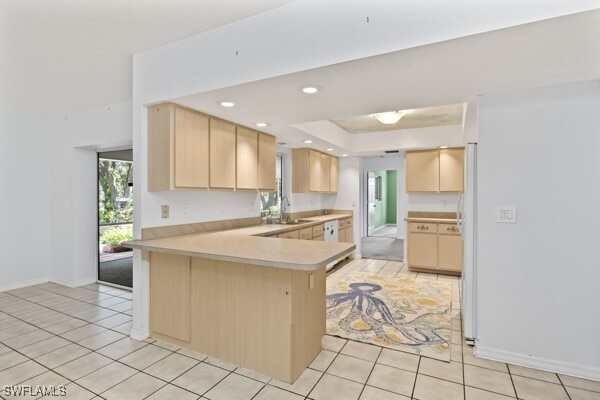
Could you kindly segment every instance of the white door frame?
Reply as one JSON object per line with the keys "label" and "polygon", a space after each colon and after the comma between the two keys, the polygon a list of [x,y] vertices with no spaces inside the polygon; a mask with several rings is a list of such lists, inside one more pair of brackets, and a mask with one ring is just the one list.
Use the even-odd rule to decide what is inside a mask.
{"label": "white door frame", "polygon": [[[401,192],[400,182],[402,181],[399,176],[401,172],[396,168],[371,168],[367,169],[364,169],[362,175],[363,177],[360,189],[360,196],[362,200],[360,214],[361,222],[361,238],[368,236],[368,176],[369,172],[382,171],[396,171],[397,177],[396,199],[397,203],[402,198],[403,192]],[[396,218],[397,236],[401,231],[400,226],[401,222],[400,209],[397,204],[396,211]]]}

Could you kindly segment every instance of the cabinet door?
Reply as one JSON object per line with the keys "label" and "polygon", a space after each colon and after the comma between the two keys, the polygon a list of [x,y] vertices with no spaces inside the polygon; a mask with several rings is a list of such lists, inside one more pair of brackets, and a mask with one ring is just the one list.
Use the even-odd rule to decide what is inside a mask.
{"label": "cabinet door", "polygon": [[296,230],[292,231],[284,233],[277,235],[278,238],[293,239],[299,239],[299,230]]}
{"label": "cabinet door", "polygon": [[178,339],[187,342],[191,340],[191,273],[191,262],[190,257],[163,253],[151,252],[150,285],[150,327],[151,331]]}
{"label": "cabinet door", "polygon": [[320,185],[320,192],[330,192],[330,163],[331,157],[326,154],[320,154],[321,160]]}
{"label": "cabinet door", "polygon": [[258,186],[258,132],[242,127],[237,127],[237,133],[236,156],[236,189],[256,190]]}
{"label": "cabinet door", "polygon": [[338,242],[344,242],[346,241],[345,236],[346,236],[346,232],[345,228],[338,227]]}
{"label": "cabinet door", "polygon": [[408,262],[410,266],[415,266],[431,268],[435,269],[437,266],[437,234],[409,233],[408,246]]}
{"label": "cabinet door", "polygon": [[259,133],[258,136],[258,188],[262,191],[276,191],[276,138],[270,135]]}
{"label": "cabinet door", "polygon": [[463,241],[461,235],[452,235],[440,234],[438,237],[438,268],[443,270],[460,271],[462,270],[462,265]]}
{"label": "cabinet door", "polygon": [[406,192],[439,192],[439,177],[440,167],[438,154],[438,150],[431,150],[429,151],[407,152],[405,160],[406,172]]}
{"label": "cabinet door", "polygon": [[309,150],[309,188],[308,188],[310,192],[317,192],[321,191],[321,177],[322,173],[321,160],[321,153],[317,152],[318,151]]}
{"label": "cabinet door", "polygon": [[329,188],[329,192],[332,193],[337,193],[338,189],[338,170],[339,166],[338,161],[339,161],[337,157],[331,157],[330,159]]}
{"label": "cabinet door", "polygon": [[464,149],[441,149],[439,154],[440,170],[440,186],[439,188],[440,192],[458,192],[463,191],[464,169]]}
{"label": "cabinet door", "polygon": [[209,129],[209,118],[183,109],[175,108],[174,163],[174,186],[178,188],[208,188],[208,164],[209,156],[208,151]]}
{"label": "cabinet door", "polygon": [[218,119],[210,119],[210,188],[234,189],[235,185],[236,145],[236,129],[235,125]]}

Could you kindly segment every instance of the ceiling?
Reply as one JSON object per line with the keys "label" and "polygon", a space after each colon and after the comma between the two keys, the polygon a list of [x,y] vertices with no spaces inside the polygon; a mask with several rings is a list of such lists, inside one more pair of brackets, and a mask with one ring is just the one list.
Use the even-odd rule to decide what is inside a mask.
{"label": "ceiling", "polygon": [[349,133],[354,134],[373,132],[392,131],[402,129],[410,129],[437,126],[446,125],[461,124],[463,117],[464,103],[434,107],[429,107],[410,110],[382,110],[386,112],[398,111],[402,116],[398,122],[389,124],[382,123],[373,117],[373,114],[362,115],[342,118],[331,120],[331,122],[343,129]]}
{"label": "ceiling", "polygon": [[132,100],[132,55],[168,43],[255,15],[291,2],[291,0],[65,0],[0,0],[0,100],[53,119],[63,119],[68,114]]}
{"label": "ceiling", "polygon": [[[460,38],[243,84],[174,99],[176,103],[244,125],[253,127],[259,121],[269,122],[269,127],[259,129],[277,136],[279,142],[285,142],[290,147],[305,147],[304,140],[312,140],[311,147],[323,150],[334,148],[333,154],[367,155],[382,154],[383,150],[420,148],[419,134],[429,128],[409,129],[372,133],[350,133],[331,121],[358,121],[363,116],[383,111],[415,109],[453,105],[471,102],[479,96],[571,82],[600,79],[600,9],[590,11]],[[437,137],[437,145],[458,145],[456,134],[463,127],[454,125],[455,129],[443,131],[448,133],[446,143],[443,135]],[[322,87],[318,93],[311,95],[303,94],[299,88],[308,83]],[[225,99],[235,102],[237,106],[230,108],[221,107],[217,101]]]}
{"label": "ceiling", "polygon": [[[441,144],[453,144],[461,127],[463,105],[482,95],[556,84],[600,78],[600,9],[440,42],[192,95],[172,101],[249,127],[262,120],[270,125],[260,129],[273,134],[290,147],[304,146],[303,140],[313,140],[312,148],[333,148],[334,154],[371,155],[389,149],[418,148],[428,128],[441,128],[435,140]],[[132,80],[132,55],[291,3],[285,0],[0,0],[0,100],[53,119],[63,119],[69,114],[131,100]],[[392,130],[373,124],[370,114],[384,110],[421,110],[403,118]],[[307,82],[323,88],[318,94],[308,96],[298,89]],[[225,109],[216,103],[223,99],[231,99],[237,103],[233,109]],[[565,6],[567,0],[548,0],[548,10],[559,5]]]}

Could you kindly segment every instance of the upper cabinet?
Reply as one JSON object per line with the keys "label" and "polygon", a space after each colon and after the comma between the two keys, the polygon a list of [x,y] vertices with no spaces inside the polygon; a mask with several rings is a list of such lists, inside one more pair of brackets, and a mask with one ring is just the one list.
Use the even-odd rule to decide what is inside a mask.
{"label": "upper cabinet", "polygon": [[258,134],[256,131],[241,127],[238,127],[237,132],[236,155],[236,180],[237,178],[236,188],[247,190],[256,189],[258,185]]}
{"label": "upper cabinet", "polygon": [[210,187],[218,189],[234,189],[236,180],[236,126],[231,123],[217,119],[210,118]]}
{"label": "upper cabinet", "polygon": [[410,193],[432,193],[459,192],[463,190],[464,152],[464,148],[454,148],[450,149],[439,149],[407,152],[405,160],[406,180],[406,191]]}
{"label": "upper cabinet", "polygon": [[209,118],[203,115],[189,111],[171,104],[148,107],[148,190],[203,189],[207,189],[209,185]]}
{"label": "upper cabinet", "polygon": [[336,193],[338,189],[338,158],[312,149],[304,148],[292,149],[292,193],[305,193],[309,192],[320,193]]}
{"label": "upper cabinet", "polygon": [[274,136],[250,129],[173,104],[167,103],[148,108],[148,191],[197,189],[274,191],[276,184],[275,180],[276,156],[276,140]]}
{"label": "upper cabinet", "polygon": [[257,179],[258,183],[258,190],[263,191],[276,191],[276,138],[273,136],[258,132],[258,175]]}

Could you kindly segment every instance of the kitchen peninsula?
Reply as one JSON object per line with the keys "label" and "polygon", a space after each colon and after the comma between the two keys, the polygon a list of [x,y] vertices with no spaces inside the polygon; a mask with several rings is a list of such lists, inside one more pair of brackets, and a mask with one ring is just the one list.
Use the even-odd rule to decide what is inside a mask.
{"label": "kitchen peninsula", "polygon": [[310,217],[310,221],[299,225],[252,225],[226,230],[130,241],[125,245],[147,252],[150,264],[150,332],[151,336],[287,382],[293,382],[320,352],[322,338],[325,333],[325,265],[350,254],[356,247],[352,243],[297,240],[269,237],[302,228],[318,229],[325,222],[350,216],[334,214]]}

